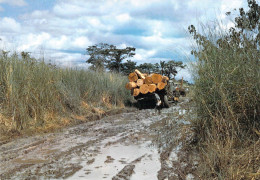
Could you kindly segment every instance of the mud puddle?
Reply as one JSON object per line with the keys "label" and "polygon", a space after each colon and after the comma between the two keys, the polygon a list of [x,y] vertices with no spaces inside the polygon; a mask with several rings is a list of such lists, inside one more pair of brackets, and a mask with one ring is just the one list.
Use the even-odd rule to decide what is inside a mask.
{"label": "mud puddle", "polygon": [[118,172],[120,172],[125,166],[130,165],[134,165],[133,171],[132,173],[124,172],[134,180],[144,179],[157,179],[157,173],[160,169],[160,164],[159,155],[155,147],[151,146],[151,142],[147,142],[143,143],[139,142],[141,143],[129,145],[121,143],[112,145],[108,147],[104,142],[102,147],[99,151],[96,156],[90,156],[80,164],[85,168],[83,168],[72,176],[71,179],[111,179],[117,176]]}
{"label": "mud puddle", "polygon": [[181,146],[177,140],[179,136],[176,127],[180,124],[189,124],[182,120],[189,112],[180,105],[187,102],[186,101],[168,109],[164,109],[160,112],[153,109],[139,110],[105,117],[100,120],[86,123],[66,129],[58,133],[52,133],[39,136],[18,139],[14,141],[0,146],[0,179],[90,179],[88,180],[111,179],[115,180],[120,179],[143,180],[170,179],[173,177],[177,179],[184,177],[177,174],[173,171],[181,159],[179,155]]}

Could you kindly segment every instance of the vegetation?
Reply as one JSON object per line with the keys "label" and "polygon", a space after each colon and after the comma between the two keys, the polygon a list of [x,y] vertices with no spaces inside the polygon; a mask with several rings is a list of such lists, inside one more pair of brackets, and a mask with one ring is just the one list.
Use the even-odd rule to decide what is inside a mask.
{"label": "vegetation", "polygon": [[[193,121],[193,125],[197,144],[201,157],[201,164],[199,162],[198,173],[202,179],[260,179],[260,69],[260,48],[260,6],[253,0],[248,0],[248,5],[249,9],[246,13],[243,8],[239,8],[239,16],[234,19],[235,26],[226,31],[216,29],[221,29],[216,22],[215,27],[202,25],[202,32],[198,32],[192,24],[188,29],[194,38],[197,44],[192,51],[197,60],[195,67],[196,74],[195,75],[194,96],[197,118]],[[228,11],[227,15],[231,14]]]}
{"label": "vegetation", "polygon": [[107,68],[111,71],[116,72],[118,73],[122,71],[123,67],[122,61],[127,58],[129,57],[133,57],[135,54],[135,48],[131,47],[127,47],[123,49],[120,49],[113,45],[110,45],[105,43],[101,43],[97,45],[89,46],[87,49],[87,54],[91,56],[90,57],[86,62],[92,64],[90,68],[91,69],[97,71],[104,71],[106,67]]}
{"label": "vegetation", "polygon": [[154,73],[158,73],[165,76],[175,78],[176,75],[178,71],[176,70],[182,69],[186,67],[187,66],[182,63],[184,62],[179,61],[169,60],[168,62],[164,61],[160,61],[160,63],[154,63],[156,64],[149,63],[145,63],[141,64],[138,66],[136,66],[136,68],[145,73],[149,74]]}
{"label": "vegetation", "polygon": [[[170,60],[167,62],[161,60],[159,65],[159,63],[151,64],[153,63],[144,63],[137,66],[135,61],[127,60],[125,59],[130,58],[135,55],[135,47],[127,47],[123,49],[119,49],[115,46],[104,43],[100,43],[96,45],[90,46],[86,49],[87,53],[90,57],[86,62],[91,64],[90,69],[96,71],[102,72],[106,69],[110,70],[110,72],[123,73],[121,74],[127,75],[132,72],[136,69],[138,69],[142,72],[149,74],[154,73],[158,73],[170,77],[172,76],[175,77],[177,73],[178,68],[182,69],[186,67],[183,62],[179,61]],[[122,60],[126,60],[125,64]]]}
{"label": "vegetation", "polygon": [[[30,57],[30,54],[25,52],[10,54],[4,51],[0,51],[0,134],[6,133],[12,131],[18,132],[25,130],[38,128],[43,129],[54,125],[58,125],[66,124],[63,119],[68,117],[72,114],[77,116],[81,115],[81,120],[85,116],[99,110],[93,108],[100,108],[100,112],[118,106],[123,107],[125,103],[129,102],[131,97],[130,92],[125,89],[125,85],[127,82],[127,77],[118,73],[120,72],[126,75],[138,68],[135,61],[127,60],[124,64],[122,61],[128,57],[133,57],[135,48],[128,47],[124,49],[119,49],[115,46],[101,43],[101,44],[89,47],[87,51],[90,56],[87,62],[91,64],[90,70],[74,69],[71,68],[63,69],[36,59]],[[166,73],[167,65],[172,64],[172,69],[179,67],[184,67],[181,63],[170,61],[166,63],[163,72],[162,67],[153,64],[147,63],[139,65],[146,72],[150,67],[149,71],[160,73]],[[111,72],[104,72],[107,67]],[[178,71],[171,71],[173,74]]]}
{"label": "vegetation", "polygon": [[128,79],[117,74],[100,72],[96,72],[85,70],[68,68],[64,69],[58,68],[52,65],[48,65],[42,61],[38,61],[30,57],[28,53],[22,53],[21,57],[17,54],[8,55],[8,52],[2,51],[0,55],[0,133],[5,133],[9,131],[19,131],[31,128],[37,128],[49,126],[50,119],[60,125],[64,124],[64,117],[71,117],[71,114],[84,116],[97,111],[97,107],[101,111],[107,110],[117,106],[123,107],[125,102],[131,97],[130,94],[124,87]]}
{"label": "vegetation", "polygon": [[127,60],[124,64],[123,62],[123,67],[122,71],[124,75],[128,76],[132,71],[133,73],[136,68],[136,65],[137,63],[133,61],[129,60]]}

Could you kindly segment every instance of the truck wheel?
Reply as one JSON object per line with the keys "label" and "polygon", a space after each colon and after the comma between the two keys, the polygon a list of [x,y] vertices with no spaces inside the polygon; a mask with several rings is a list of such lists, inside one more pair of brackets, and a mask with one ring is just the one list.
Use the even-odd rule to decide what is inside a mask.
{"label": "truck wheel", "polygon": [[139,110],[142,110],[143,108],[143,102],[139,100],[137,103],[137,106]]}
{"label": "truck wheel", "polygon": [[164,107],[167,108],[171,107],[170,106],[167,95],[164,95],[163,99],[164,103]]}

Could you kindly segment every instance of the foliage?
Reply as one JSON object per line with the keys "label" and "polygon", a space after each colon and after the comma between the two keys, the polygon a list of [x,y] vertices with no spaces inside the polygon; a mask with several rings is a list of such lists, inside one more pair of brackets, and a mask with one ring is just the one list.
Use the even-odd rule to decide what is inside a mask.
{"label": "foliage", "polygon": [[129,60],[128,60],[124,63],[123,64],[122,68],[122,72],[124,75],[128,75],[132,72],[137,68],[136,66],[136,62]]}
{"label": "foliage", "polygon": [[87,52],[85,53],[90,56],[88,60],[86,62],[90,64],[91,64],[90,69],[96,71],[104,71],[105,69],[105,65],[109,59],[108,60],[108,56],[107,51],[112,48],[111,45],[102,43],[101,43],[97,45],[89,46],[86,50]]}
{"label": "foliage", "polygon": [[184,62],[171,60],[167,62],[163,61],[160,61],[160,65],[159,63],[151,64],[153,63],[144,63],[137,66],[136,67],[136,62],[134,62],[130,60],[128,60],[124,63],[122,62],[126,59],[134,56],[135,54],[135,48],[131,47],[127,47],[123,49],[120,49],[113,45],[110,45],[105,43],[101,43],[96,45],[90,46],[87,49],[87,54],[91,56],[89,58],[86,62],[91,64],[90,69],[96,71],[103,71],[107,68],[108,69],[112,72],[122,73],[126,75],[127,75],[131,72],[133,72],[136,68],[140,70],[141,72],[150,74],[151,73],[159,73],[166,76],[171,77],[171,76],[175,77],[177,73],[177,69],[181,69],[185,68],[185,64],[184,66],[183,63]]}
{"label": "foliage", "polygon": [[110,71],[120,73],[123,67],[122,61],[127,58],[129,57],[133,57],[135,55],[134,50],[135,52],[135,48],[131,47],[127,47],[124,49],[119,49],[115,47],[117,46],[114,46],[109,50],[108,54],[109,54],[111,58],[110,59],[107,63],[107,67]]}
{"label": "foliage", "polygon": [[156,63],[154,64],[150,63],[146,63],[140,64],[140,65],[136,67],[143,72],[146,73],[150,74],[151,73],[158,73],[169,77],[173,76],[175,78],[176,75],[178,71],[176,70],[181,68],[182,69],[186,67],[187,66],[183,65],[183,62],[179,61],[169,60],[168,62],[164,61],[160,61],[160,63]]}
{"label": "foliage", "polygon": [[110,45],[105,43],[101,43],[96,45],[90,46],[87,49],[87,54],[91,56],[90,57],[86,62],[91,64],[90,70],[91,69],[97,71],[104,71],[106,67],[107,68],[112,72],[119,72],[123,69],[123,65],[122,61],[127,58],[129,57],[133,57],[135,55],[134,50],[135,52],[135,48],[131,47],[127,47],[123,49],[120,49],[113,45]]}
{"label": "foliage", "polygon": [[141,64],[138,66],[137,67],[141,72],[149,74],[152,72],[153,72],[154,68],[154,65],[151,63],[144,63],[142,64]]}
{"label": "foliage", "polygon": [[202,162],[199,167],[202,179],[244,179],[259,178],[260,174],[259,164],[260,144],[259,140],[260,122],[260,67],[259,56],[260,58],[259,46],[260,29],[259,22],[260,6],[253,0],[248,1],[249,10],[246,13],[243,8],[239,9],[240,15],[235,18],[235,27],[230,28],[227,32],[215,29],[221,29],[221,28],[201,26],[204,33],[198,32],[192,24],[189,28],[189,30],[197,44],[192,51],[197,60],[195,70],[194,98],[197,116],[193,123],[196,138],[202,157]]}
{"label": "foliage", "polygon": [[182,69],[186,67],[186,65],[183,65],[183,63],[184,62],[171,60],[169,61],[165,64],[164,74],[169,77],[171,77],[171,75],[175,77],[177,73],[177,68],[181,68]]}

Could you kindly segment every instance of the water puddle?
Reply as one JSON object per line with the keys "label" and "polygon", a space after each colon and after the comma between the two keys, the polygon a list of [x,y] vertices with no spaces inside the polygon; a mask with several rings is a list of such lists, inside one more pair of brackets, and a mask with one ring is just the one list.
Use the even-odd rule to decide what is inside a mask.
{"label": "water puddle", "polygon": [[[119,143],[106,147],[103,145],[100,149],[98,153],[94,157],[90,154],[80,165],[84,167],[68,179],[87,179],[91,180],[104,179],[111,179],[120,171],[127,165],[132,164],[130,165],[135,165],[134,172],[130,178],[132,180],[140,180],[140,179],[144,180],[157,179],[157,173],[160,169],[161,165],[160,166],[159,155],[155,147],[150,146],[151,142],[147,142],[143,144],[135,144],[127,145]],[[105,140],[103,144],[109,140]]]}

